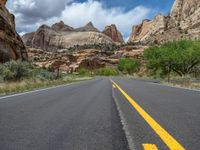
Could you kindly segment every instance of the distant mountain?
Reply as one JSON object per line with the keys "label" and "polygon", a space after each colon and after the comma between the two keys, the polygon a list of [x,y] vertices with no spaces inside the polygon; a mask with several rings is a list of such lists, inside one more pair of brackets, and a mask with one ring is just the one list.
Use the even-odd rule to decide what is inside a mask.
{"label": "distant mountain", "polygon": [[74,29],[74,28],[67,25],[65,25],[63,21],[61,21],[58,23],[53,24],[51,28],[55,30],[56,31],[73,31]]}
{"label": "distant mountain", "polygon": [[89,23],[82,27],[75,29],[75,31],[82,32],[86,32],[90,31],[97,32],[101,32],[96,28],[95,28],[92,22],[89,22]]}
{"label": "distant mountain", "polygon": [[8,0],[0,0],[0,63],[2,63],[8,61],[12,59],[27,59],[28,56],[27,55],[26,49],[20,37],[15,30],[15,19],[14,15],[10,14],[5,5],[7,1]]}
{"label": "distant mountain", "polygon": [[144,44],[158,43],[164,43],[168,41],[180,39],[199,39],[200,37],[200,0],[175,0],[174,4],[171,11],[170,15],[166,16],[163,16],[159,14],[152,20],[145,20],[140,24],[132,27],[132,32],[129,38],[129,42],[140,42]]}
{"label": "distant mountain", "polygon": [[108,36],[115,42],[119,44],[124,43],[123,36],[122,35],[118,30],[116,26],[116,25],[113,24],[109,26],[106,26],[103,32],[104,34]]}
{"label": "distant mountain", "polygon": [[55,51],[61,49],[66,49],[70,47],[72,47],[76,45],[95,44],[102,43],[113,43],[113,41],[111,38],[104,34],[94,27],[92,23],[90,22],[83,27],[75,29],[69,26],[64,24],[64,22],[60,21],[62,22],[56,23],[50,27],[46,25],[43,25],[38,28],[36,32],[29,33],[25,34],[22,38],[26,46],[33,48],[37,48],[44,49],[50,51]]}

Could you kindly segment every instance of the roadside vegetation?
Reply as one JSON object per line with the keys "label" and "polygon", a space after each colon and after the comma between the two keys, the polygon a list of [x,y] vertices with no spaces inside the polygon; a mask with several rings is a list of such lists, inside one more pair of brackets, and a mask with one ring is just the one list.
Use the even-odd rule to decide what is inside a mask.
{"label": "roadside vegetation", "polygon": [[133,73],[137,73],[139,70],[140,66],[140,62],[138,60],[131,58],[121,58],[119,61],[118,67],[119,71],[120,71],[124,74],[128,74],[132,75]]}
{"label": "roadside vegetation", "polygon": [[146,64],[147,74],[149,77],[153,77],[155,79],[160,79],[168,82],[168,84],[171,84],[179,86],[189,87],[200,88],[200,81],[199,83],[200,77],[200,41],[182,40],[178,41],[169,42],[160,46],[154,46],[150,47],[144,51],[144,57]]}
{"label": "roadside vegetation", "polygon": [[58,75],[57,73],[46,70],[40,69],[35,68],[30,62],[22,61],[11,61],[3,64],[0,64],[0,95],[5,94],[14,93],[32,90],[40,88],[42,88],[59,85],[84,80],[88,80],[92,78],[88,76],[73,75],[71,73],[70,75],[64,74]]}
{"label": "roadside vegetation", "polygon": [[101,68],[90,70],[82,68],[81,69],[80,68],[78,72],[80,76],[91,76],[89,77],[96,76],[118,76],[119,74],[119,73],[118,69],[109,67],[103,67],[105,68]]}

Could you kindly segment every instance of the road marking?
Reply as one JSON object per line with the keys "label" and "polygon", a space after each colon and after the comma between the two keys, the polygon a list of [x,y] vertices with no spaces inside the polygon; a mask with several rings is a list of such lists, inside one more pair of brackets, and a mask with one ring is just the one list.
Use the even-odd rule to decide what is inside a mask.
{"label": "road marking", "polygon": [[116,87],[113,83],[113,86],[112,84],[113,88],[117,88]]}
{"label": "road marking", "polygon": [[154,144],[143,144],[143,146],[144,150],[158,150],[157,146]]}
{"label": "road marking", "polygon": [[128,101],[137,111],[144,119],[157,134],[163,141],[168,147],[171,150],[185,150],[185,148],[178,142],[163,128],[146,112],[145,111],[145,110],[138,105],[127,93],[121,88],[112,80],[111,81],[116,87],[125,97]]}

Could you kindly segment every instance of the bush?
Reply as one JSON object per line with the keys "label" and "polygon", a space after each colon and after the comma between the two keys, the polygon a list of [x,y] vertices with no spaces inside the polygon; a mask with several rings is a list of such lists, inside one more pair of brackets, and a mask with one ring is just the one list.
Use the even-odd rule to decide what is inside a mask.
{"label": "bush", "polygon": [[139,71],[139,65],[140,67],[139,62],[139,61],[135,59],[127,58],[122,58],[119,60],[118,69],[124,73],[132,74],[138,71]]}
{"label": "bush", "polygon": [[200,41],[182,40],[180,41],[169,42],[160,46],[153,46],[147,49],[145,49],[144,53],[144,57],[147,63],[147,69],[154,75],[158,73],[159,71],[160,76],[168,76],[168,80],[172,72],[177,74],[180,76],[184,76],[184,75],[193,73],[194,68],[198,66],[200,63]]}
{"label": "bush", "polygon": [[119,74],[119,73],[116,69],[108,67],[104,67],[106,68],[101,68],[97,69],[93,72],[95,72],[95,75],[106,76],[115,76]]}
{"label": "bush", "polygon": [[82,68],[78,70],[79,75],[84,76],[90,76],[91,74],[91,72],[89,70]]}
{"label": "bush", "polygon": [[23,78],[31,77],[33,74],[33,65],[32,67],[31,63],[23,61],[11,61],[0,65],[0,73],[3,79],[4,80],[8,81],[13,80],[21,80]]}
{"label": "bush", "polygon": [[44,80],[54,80],[58,79],[57,73],[52,72],[45,70],[41,70],[38,76],[39,79]]}

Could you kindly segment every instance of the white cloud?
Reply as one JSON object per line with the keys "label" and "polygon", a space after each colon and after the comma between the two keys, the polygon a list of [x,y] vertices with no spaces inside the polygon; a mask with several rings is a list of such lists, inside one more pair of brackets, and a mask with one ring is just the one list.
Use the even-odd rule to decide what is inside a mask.
{"label": "white cloud", "polygon": [[152,10],[143,6],[138,6],[128,11],[124,11],[124,9],[119,7],[105,8],[100,1],[89,0],[84,2],[70,2],[73,0],[59,0],[59,2],[56,0],[16,0],[12,8],[15,12],[18,30],[20,32],[26,32],[29,30],[34,30],[40,25],[45,23],[49,25],[59,21],[59,20],[63,20],[67,24],[74,27],[79,27],[85,25],[87,22],[92,21],[96,27],[101,30],[107,25],[112,24],[116,24],[117,26],[124,36],[128,36],[131,31],[132,25],[140,23],[144,19],[148,17]]}
{"label": "white cloud", "polygon": [[120,31],[124,34],[130,33],[132,25],[136,24],[140,22],[147,17],[151,10],[142,6],[138,6],[127,12],[126,12],[121,8],[116,7],[107,9],[103,7],[102,3],[98,2],[100,1],[95,1],[89,0],[89,1],[82,3],[74,3],[71,5],[67,5],[61,15],[60,19],[64,20],[64,22],[72,26],[78,27],[85,24],[90,21],[92,21],[96,27],[97,27],[102,30],[105,26],[106,25],[112,24],[116,24]]}

